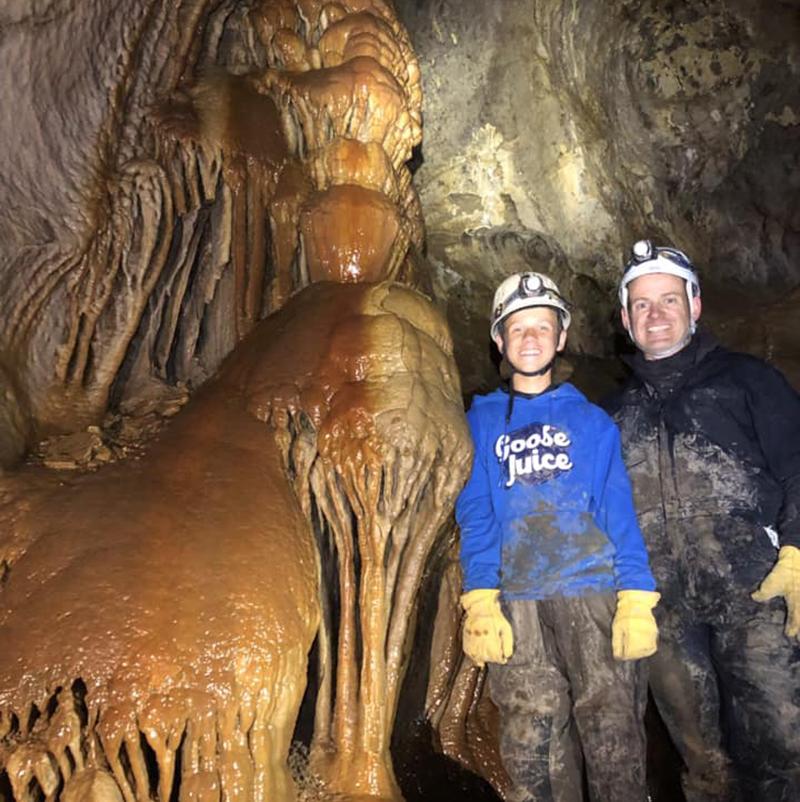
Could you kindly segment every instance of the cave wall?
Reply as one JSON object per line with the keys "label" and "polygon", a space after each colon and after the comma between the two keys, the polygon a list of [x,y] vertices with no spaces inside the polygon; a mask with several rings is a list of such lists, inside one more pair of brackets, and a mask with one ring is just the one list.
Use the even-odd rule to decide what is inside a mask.
{"label": "cave wall", "polygon": [[[760,314],[781,315],[771,304],[800,283],[800,3],[763,4],[749,0],[709,0],[693,3],[658,3],[653,0],[579,1],[575,0],[423,1],[397,0],[398,15],[408,28],[420,61],[424,92],[424,139],[416,177],[427,227],[427,255],[434,266],[436,293],[447,306],[467,393],[496,382],[485,327],[493,290],[502,277],[515,270],[538,269],[551,273],[578,307],[568,349],[574,368],[612,356],[623,340],[615,323],[614,286],[631,243],[644,236],[683,248],[701,269],[709,322],[747,314],[758,298]],[[755,331],[731,343],[776,360],[792,371],[792,345]],[[614,373],[613,365],[595,362],[595,370]]]}

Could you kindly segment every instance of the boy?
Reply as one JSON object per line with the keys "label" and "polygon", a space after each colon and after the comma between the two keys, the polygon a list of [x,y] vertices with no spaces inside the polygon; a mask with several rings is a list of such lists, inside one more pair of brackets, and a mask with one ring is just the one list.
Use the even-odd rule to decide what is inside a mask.
{"label": "boy", "polygon": [[552,368],[557,352],[563,350],[572,316],[554,281],[537,273],[522,273],[507,278],[495,293],[490,334],[513,373],[508,389],[476,397],[467,416],[476,448],[472,474],[457,503],[456,514],[461,530],[461,558],[464,571],[464,650],[479,666],[489,661],[488,688],[501,716],[501,757],[514,785],[513,800],[576,802],[582,799],[584,759],[590,797],[597,802],[646,802],[644,715],[647,687],[635,661],[656,651],[657,629],[652,610],[659,599],[634,511],[630,486],[621,458],[619,434],[611,419],[570,384],[552,385]]}

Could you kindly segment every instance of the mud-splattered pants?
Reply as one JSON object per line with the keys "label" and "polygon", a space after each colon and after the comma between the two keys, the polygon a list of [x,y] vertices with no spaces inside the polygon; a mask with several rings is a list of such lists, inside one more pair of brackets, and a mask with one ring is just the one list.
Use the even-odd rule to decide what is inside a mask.
{"label": "mud-splattered pants", "polygon": [[685,764],[684,791],[687,802],[800,802],[800,645],[783,634],[785,608],[781,599],[766,605],[755,605],[743,591],[734,613],[702,617],[680,602],[663,601],[656,612],[660,630],[659,652],[650,660],[650,683],[658,709]]}
{"label": "mud-splattered pants", "polygon": [[583,761],[592,802],[643,802],[647,799],[643,716],[646,702],[646,680],[641,662],[616,662],[611,651],[611,624],[616,602],[613,592],[575,597],[557,597],[542,601],[513,601],[503,604],[514,631],[515,653],[506,665],[489,664],[489,693],[500,711],[501,727],[500,753],[515,788],[509,799],[516,802],[580,802],[583,798]]}

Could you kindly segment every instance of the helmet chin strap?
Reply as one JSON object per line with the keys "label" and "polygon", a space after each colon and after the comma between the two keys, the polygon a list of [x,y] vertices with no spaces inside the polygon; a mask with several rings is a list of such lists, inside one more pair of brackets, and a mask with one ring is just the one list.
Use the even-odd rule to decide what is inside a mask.
{"label": "helmet chin strap", "polygon": [[507,426],[510,423],[513,411],[515,391],[513,380],[513,373],[518,373],[523,376],[528,377],[537,377],[545,374],[552,369],[556,359],[556,354],[549,362],[541,368],[535,371],[524,371],[517,368],[511,360],[506,356],[505,358],[512,370],[512,375],[509,384],[509,397],[505,421]]}

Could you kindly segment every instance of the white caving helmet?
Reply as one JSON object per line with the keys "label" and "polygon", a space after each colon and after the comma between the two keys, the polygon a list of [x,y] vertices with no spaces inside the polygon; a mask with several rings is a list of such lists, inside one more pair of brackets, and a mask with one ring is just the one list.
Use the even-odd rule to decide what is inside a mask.
{"label": "white caving helmet", "polygon": [[518,310],[531,307],[547,306],[556,309],[560,317],[562,327],[566,331],[572,321],[568,303],[563,297],[554,281],[547,276],[536,272],[525,272],[511,275],[502,282],[495,292],[491,315],[490,334],[493,340],[498,334],[504,320]]}
{"label": "white caving helmet", "polygon": [[[619,288],[619,300],[623,309],[628,310],[628,285],[637,278],[645,275],[662,273],[676,276],[684,280],[690,311],[693,298],[700,297],[700,284],[696,269],[684,252],[673,248],[654,246],[650,240],[639,240],[633,245],[630,258],[625,267]],[[696,329],[696,322],[690,317],[690,330],[693,335]]]}

